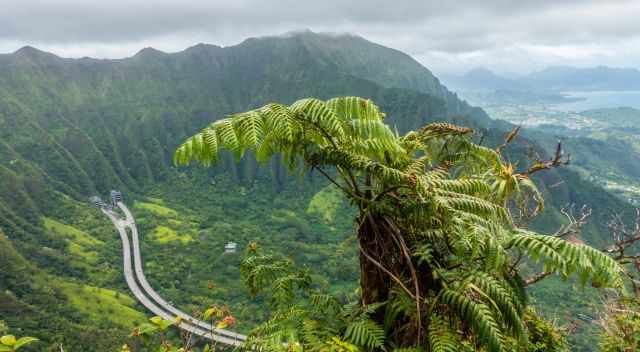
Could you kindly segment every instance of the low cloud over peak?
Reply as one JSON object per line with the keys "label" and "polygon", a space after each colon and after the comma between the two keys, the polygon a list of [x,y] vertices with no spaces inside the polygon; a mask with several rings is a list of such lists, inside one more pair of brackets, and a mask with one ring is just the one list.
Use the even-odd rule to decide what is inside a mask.
{"label": "low cloud over peak", "polygon": [[549,65],[563,64],[581,66],[609,65],[614,66],[636,66],[640,59],[640,27],[636,24],[640,15],[640,2],[632,0],[551,1],[547,0],[528,2],[502,0],[441,2],[437,1],[406,1],[391,3],[384,1],[329,1],[301,3],[293,0],[265,1],[250,0],[222,1],[193,0],[173,1],[114,0],[108,1],[64,0],[45,2],[34,0],[23,0],[4,7],[0,15],[0,52],[12,52],[27,44],[64,56],[120,57],[131,56],[144,47],[152,47],[168,52],[180,50],[199,42],[226,45],[239,44],[244,38],[287,33],[300,28],[308,28],[317,32],[354,33],[375,42],[407,52],[436,72],[463,72],[477,66],[486,66],[496,71],[527,72]]}

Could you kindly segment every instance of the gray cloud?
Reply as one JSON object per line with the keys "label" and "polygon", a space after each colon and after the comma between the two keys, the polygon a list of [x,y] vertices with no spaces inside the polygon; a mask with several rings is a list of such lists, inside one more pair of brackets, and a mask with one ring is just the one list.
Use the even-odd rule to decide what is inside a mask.
{"label": "gray cloud", "polygon": [[247,37],[281,33],[294,29],[309,28],[316,31],[350,32],[359,34],[373,41],[405,51],[436,71],[461,71],[481,65],[504,71],[525,71],[551,64],[593,65],[598,64],[634,66],[640,58],[640,28],[636,23],[640,15],[640,2],[633,0],[570,0],[566,1],[550,0],[526,1],[513,0],[457,1],[433,0],[370,1],[360,0],[345,1],[243,0],[228,1],[210,0],[112,0],[108,1],[68,0],[22,0],[3,5],[0,15],[0,52],[12,51],[27,43],[64,56],[122,57],[130,55],[146,45],[169,51],[179,50],[198,42],[231,45]]}

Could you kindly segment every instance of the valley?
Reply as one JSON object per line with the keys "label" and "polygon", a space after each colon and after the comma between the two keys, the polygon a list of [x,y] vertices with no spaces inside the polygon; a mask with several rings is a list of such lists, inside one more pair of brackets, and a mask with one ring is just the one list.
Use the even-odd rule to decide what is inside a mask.
{"label": "valley", "polygon": [[[563,104],[558,105],[489,105],[483,107],[488,114],[494,118],[504,120],[521,126],[531,134],[542,133],[547,134],[564,141],[568,151],[584,148],[576,146],[589,144],[596,145],[603,141],[611,145],[617,145],[621,152],[626,149],[626,154],[635,158],[640,152],[640,110],[629,107],[620,107],[602,108],[577,112],[567,111]],[[613,158],[620,158],[617,154],[601,151],[601,155],[610,160],[594,161],[599,156],[580,154],[574,165],[585,177],[618,195],[635,206],[640,205],[640,182],[635,172],[629,173],[628,168],[620,166],[612,166],[609,162]],[[592,162],[584,162],[590,158]]]}
{"label": "valley", "polygon": [[[0,318],[12,329],[36,334],[46,345],[62,341],[71,350],[106,350],[127,339],[131,328],[146,320],[146,308],[129,293],[135,282],[132,276],[141,274],[162,300],[193,316],[214,305],[227,306],[237,319],[236,330],[243,335],[270,317],[265,296],[250,297],[242,280],[239,267],[246,247],[252,242],[307,269],[316,286],[347,302],[358,290],[359,262],[353,219],[357,210],[318,174],[287,170],[279,156],[259,164],[250,152],[242,157],[223,152],[216,168],[176,167],[171,158],[183,139],[224,116],[275,101],[290,103],[305,96],[324,98],[353,94],[374,100],[387,115],[386,122],[401,134],[433,122],[449,122],[475,129],[472,139],[495,148],[526,113],[537,122],[563,123],[594,134],[584,141],[581,135],[568,135],[567,149],[575,155],[573,166],[551,170],[534,178],[548,204],[544,214],[533,223],[536,230],[552,233],[566,220],[560,210],[569,204],[593,207],[592,219],[584,228],[582,239],[597,246],[607,242],[609,214],[627,209],[628,203],[600,187],[604,164],[610,166],[620,180],[632,179],[639,170],[631,166],[635,156],[626,154],[612,161],[592,150],[617,152],[628,144],[592,145],[603,119],[593,116],[590,124],[570,114],[548,116],[543,107],[496,110],[474,107],[446,88],[429,70],[404,53],[381,46],[354,35],[335,36],[304,32],[289,36],[253,38],[231,47],[200,44],[172,54],[145,48],[132,57],[120,60],[66,59],[28,46],[0,57],[0,219],[3,272],[0,277]],[[88,196],[107,193],[111,189],[122,189],[136,219],[143,265],[133,250],[136,269],[127,275],[126,253],[108,218],[87,203]],[[574,296],[556,280],[533,294],[538,299],[541,311],[568,322],[576,311],[591,313],[596,299],[589,287]],[[505,154],[522,169],[533,162],[526,157],[532,150],[543,158],[553,154],[557,133],[528,128]],[[222,254],[228,241],[239,244],[236,254]],[[595,335],[574,337],[587,346]]]}

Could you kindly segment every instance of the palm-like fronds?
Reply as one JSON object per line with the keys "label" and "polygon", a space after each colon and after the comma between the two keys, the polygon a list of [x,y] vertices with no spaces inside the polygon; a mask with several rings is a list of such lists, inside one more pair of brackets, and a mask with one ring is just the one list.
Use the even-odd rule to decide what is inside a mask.
{"label": "palm-like fronds", "polygon": [[542,261],[545,266],[545,270],[559,273],[565,278],[577,271],[584,285],[590,278],[595,286],[607,286],[622,287],[621,275],[622,269],[619,263],[612,258],[593,248],[582,244],[575,244],[556,237],[543,235],[523,230],[519,228],[505,246],[512,246],[529,253],[532,259]]}
{"label": "palm-like fronds", "polygon": [[[526,201],[524,194],[532,194],[538,212],[543,210],[543,200],[534,183],[526,175],[515,173],[515,166],[504,162],[497,151],[470,142],[471,129],[444,123],[431,124],[401,136],[384,123],[384,115],[372,101],[355,97],[344,97],[327,100],[303,99],[289,105],[273,104],[218,120],[183,143],[175,152],[174,163],[185,166],[193,161],[206,165],[215,164],[222,148],[240,157],[248,150],[254,150],[257,160],[266,161],[277,153],[292,170],[303,162],[303,171],[317,170],[337,186],[360,209],[356,220],[362,267],[361,300],[358,304],[343,306],[330,296],[309,292],[310,278],[288,261],[278,261],[269,256],[253,254],[243,263],[242,274],[251,293],[257,294],[268,288],[272,293],[272,303],[277,311],[269,321],[255,330],[252,341],[258,346],[301,346],[311,351],[337,351],[421,348],[427,351],[453,351],[464,345],[492,351],[504,351],[505,341],[527,341],[527,331],[522,321],[527,299],[522,279],[511,265],[511,250],[516,249],[544,263],[547,270],[565,276],[577,272],[584,282],[591,280],[594,285],[620,286],[620,267],[609,257],[589,247],[517,228],[510,214],[508,200]],[[295,297],[308,299],[306,304],[290,306]]]}

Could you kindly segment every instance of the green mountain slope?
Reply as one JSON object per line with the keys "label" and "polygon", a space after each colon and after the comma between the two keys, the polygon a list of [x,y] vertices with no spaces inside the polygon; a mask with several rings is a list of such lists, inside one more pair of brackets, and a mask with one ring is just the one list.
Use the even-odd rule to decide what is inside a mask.
{"label": "green mountain slope", "polygon": [[[229,156],[214,170],[176,170],[171,163],[171,153],[183,139],[219,117],[275,101],[289,103],[306,96],[325,98],[343,95],[356,95],[374,99],[400,132],[444,119],[486,131],[488,143],[497,144],[511,127],[490,120],[482,110],[470,106],[447,90],[428,70],[403,53],[377,45],[355,36],[328,36],[307,32],[287,36],[250,39],[231,48],[200,44],[178,53],[169,54],[148,48],[130,58],[118,60],[66,59],[28,47],[0,57],[0,226],[8,238],[3,241],[31,269],[62,282],[51,306],[72,306],[76,310],[60,312],[61,317],[86,327],[96,324],[123,330],[77,303],[97,286],[111,291],[96,291],[99,297],[128,290],[121,275],[120,244],[110,223],[84,201],[89,196],[116,188],[124,190],[127,197],[157,206],[135,207],[142,233],[150,235],[143,243],[151,283],[174,302],[194,309],[214,295],[215,301],[231,303],[248,323],[261,318],[259,301],[248,302],[237,279],[237,257],[221,257],[218,251],[225,241],[237,240],[241,246],[256,238],[276,250],[313,265],[317,276],[326,275],[324,281],[340,293],[349,293],[356,275],[344,267],[353,258],[346,205],[330,210],[323,195],[315,196],[325,185],[312,179],[300,180],[287,174],[276,162],[260,166],[249,158],[236,165]],[[549,172],[539,180],[551,206],[537,226],[550,230],[561,220],[558,209],[568,203],[593,205],[595,219],[586,236],[594,242],[600,241],[609,211],[623,208],[625,204],[569,169]],[[0,308],[0,319],[50,343],[62,338],[63,330],[52,331],[43,320],[10,319],[16,306],[24,303],[37,311],[46,303],[30,298],[33,287]],[[525,140],[513,150],[512,160],[521,159],[530,146],[544,153],[538,144]],[[118,307],[115,311],[143,310],[127,300],[103,298]],[[166,217],[152,211],[159,206],[177,210],[178,216]],[[237,189],[237,196],[222,198],[216,192],[217,187]],[[261,190],[259,199],[247,199],[242,192],[251,187]],[[221,285],[210,291],[203,282],[211,280]],[[73,244],[80,234],[93,240]],[[146,197],[163,198],[154,203]],[[79,327],[88,334],[99,333]],[[560,185],[550,190],[546,185]]]}

